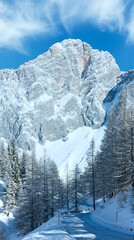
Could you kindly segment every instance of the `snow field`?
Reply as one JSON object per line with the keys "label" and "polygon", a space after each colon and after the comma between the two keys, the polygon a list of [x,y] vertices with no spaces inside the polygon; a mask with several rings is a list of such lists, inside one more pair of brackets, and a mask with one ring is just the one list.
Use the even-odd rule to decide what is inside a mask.
{"label": "snow field", "polygon": [[66,138],[51,142],[50,141],[46,141],[45,145],[42,145],[38,143],[36,146],[36,153],[37,159],[43,158],[43,157],[46,151],[47,157],[49,157],[56,162],[61,177],[64,177],[65,173],[65,170],[67,166],[72,171],[76,163],[78,163],[80,168],[82,169],[84,167],[87,153],[90,146],[90,144],[93,137],[95,141],[95,147],[96,151],[98,150],[102,139],[104,134],[105,127],[102,127],[98,129],[94,129],[87,127],[81,127],[69,134],[68,134]]}

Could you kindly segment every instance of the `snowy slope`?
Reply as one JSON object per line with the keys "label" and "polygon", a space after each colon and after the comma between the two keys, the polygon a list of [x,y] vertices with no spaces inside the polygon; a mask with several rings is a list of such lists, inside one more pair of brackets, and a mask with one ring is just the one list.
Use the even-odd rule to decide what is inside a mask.
{"label": "snowy slope", "polygon": [[21,239],[24,240],[49,240],[73,240],[74,238],[69,235],[63,228],[59,222],[57,216],[56,216],[50,220],[49,221],[38,228],[36,229],[25,237]]}
{"label": "snowy slope", "polygon": [[113,240],[117,239],[122,240],[122,239],[126,240],[133,239],[133,232],[130,232],[108,226],[99,222],[94,218],[93,218],[91,213],[83,213],[79,214],[66,214],[62,216],[61,223],[59,223],[58,218],[57,216],[56,216],[40,227],[36,229],[20,240],[65,240],[86,239],[84,240],[94,239]]}
{"label": "snowy slope", "polygon": [[89,149],[92,138],[94,138],[95,142],[96,151],[98,150],[102,139],[104,134],[104,131],[105,127],[102,127],[98,129],[94,129],[87,127],[81,127],[69,134],[68,134],[66,138],[51,142],[47,140],[45,145],[42,145],[38,143],[36,146],[36,154],[38,159],[42,158],[44,154],[45,150],[48,157],[49,157],[56,162],[57,165],[61,176],[65,174],[64,170],[66,169],[66,168],[68,164],[68,168],[72,170],[76,163],[78,163],[81,169],[82,168],[83,168],[88,150]]}
{"label": "snowy slope", "polygon": [[101,203],[101,205],[97,210],[93,212],[93,217],[94,217],[99,220],[106,224],[111,225],[114,227],[119,227],[119,228],[128,230],[131,232],[132,230],[134,234],[134,212],[132,212],[131,207],[132,196],[131,195],[131,187],[129,190],[122,192],[119,193],[112,198],[106,200],[106,203]]}

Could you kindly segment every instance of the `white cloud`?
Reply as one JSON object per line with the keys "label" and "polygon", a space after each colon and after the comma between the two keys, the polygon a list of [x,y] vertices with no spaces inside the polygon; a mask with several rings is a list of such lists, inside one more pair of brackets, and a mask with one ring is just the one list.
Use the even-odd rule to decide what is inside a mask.
{"label": "white cloud", "polygon": [[23,1],[20,5],[19,1],[15,1],[17,2],[12,6],[11,5],[0,2],[0,47],[8,47],[8,48],[23,52],[24,51],[23,46],[23,41],[26,37],[35,36],[49,31],[49,24],[45,21],[42,18],[39,10],[35,3],[31,2],[33,1]]}
{"label": "white cloud", "polygon": [[72,24],[74,25],[77,22],[89,21],[99,26],[100,27],[107,27],[111,29],[111,30],[116,28],[121,29],[123,26],[124,20],[124,16],[125,4],[123,0],[110,0],[112,1],[104,0],[79,0],[81,1],[73,0],[63,0],[61,4],[61,1],[58,1],[60,6],[61,18],[63,24],[69,28],[69,25]]}
{"label": "white cloud", "polygon": [[[83,22],[88,22],[92,23],[102,29],[117,30],[121,32],[127,31],[129,40],[134,41],[134,18],[132,13],[130,19],[127,23],[125,17],[126,5],[130,0],[124,1],[126,0],[37,0],[22,0],[24,1],[15,0],[11,3],[5,3],[5,1],[0,0],[0,47],[4,47],[17,50],[23,52],[24,50],[24,41],[22,41],[28,37],[38,36],[42,34],[51,34],[58,31],[58,24],[61,23],[69,33],[73,27]],[[131,12],[134,13],[134,10]]]}
{"label": "white cloud", "polygon": [[130,16],[130,17],[127,24],[126,25],[126,29],[128,32],[128,41],[134,43],[134,4],[131,9]]}

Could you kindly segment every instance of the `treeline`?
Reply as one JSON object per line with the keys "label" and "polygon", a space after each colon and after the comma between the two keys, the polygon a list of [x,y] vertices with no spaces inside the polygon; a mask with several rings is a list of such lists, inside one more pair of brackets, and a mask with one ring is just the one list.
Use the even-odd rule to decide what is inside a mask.
{"label": "treeline", "polygon": [[25,152],[22,154],[18,154],[18,148],[15,139],[12,139],[6,150],[2,143],[0,154],[0,173],[1,177],[4,181],[3,197],[2,195],[4,205],[3,210],[8,216],[11,211],[15,212],[14,213],[15,219],[14,223],[20,231],[21,234],[25,234],[31,231],[45,222],[52,217],[56,211],[65,205],[65,197],[63,194],[63,183],[60,178],[55,162],[45,158],[37,162],[34,151],[33,151],[31,155]]}
{"label": "treeline", "polygon": [[104,202],[106,197],[111,197],[115,194],[126,189],[131,186],[134,188],[134,108],[131,104],[127,109],[126,100],[127,102],[127,91],[125,88],[120,97],[120,104],[112,109],[108,118],[107,125],[103,139],[101,145],[99,152],[95,153],[95,144],[94,140],[92,140],[87,157],[87,165],[85,170],[82,175],[82,182],[84,183],[81,189],[85,189],[85,193],[84,195],[88,197],[92,195],[93,199],[93,205],[95,210],[95,200],[103,196]]}
{"label": "treeline", "polygon": [[[96,205],[96,199],[103,198],[104,202],[106,198],[110,198],[117,193],[122,191],[122,195],[125,190],[132,186],[132,193],[134,192],[134,108],[131,104],[127,109],[126,100],[127,102],[127,91],[124,87],[124,91],[122,93],[118,107],[114,106],[110,113],[108,117],[107,124],[105,131],[104,137],[101,144],[99,152],[96,152],[96,148],[95,144],[94,139],[92,139],[87,156],[86,164],[83,172],[81,173],[78,165],[76,165],[73,176],[74,178],[75,206],[75,210],[78,211],[78,205],[84,202],[92,197],[93,201],[93,207],[95,211]],[[132,201],[131,202],[133,212],[134,210],[134,198],[133,200],[134,194],[132,194]],[[71,193],[72,184],[70,181],[70,191]],[[127,199],[127,196],[123,197]]]}
{"label": "treeline", "polygon": [[62,209],[69,209],[75,206],[76,212],[78,209],[78,205],[77,196],[79,187],[78,182],[78,177],[80,173],[77,165],[74,171],[73,170],[71,179],[69,175],[69,170],[67,167],[67,172],[64,180],[60,178],[58,170],[56,165],[54,161],[47,159],[45,155],[44,158],[39,161],[36,158],[34,151],[30,154],[26,152],[20,153],[19,152],[15,139],[12,139],[6,148],[2,143],[0,151],[0,176],[4,181],[3,195],[2,198],[4,206],[3,205],[3,210],[8,216],[12,211],[15,217],[14,224],[18,228],[18,233],[25,234],[33,230],[54,216],[54,214]]}

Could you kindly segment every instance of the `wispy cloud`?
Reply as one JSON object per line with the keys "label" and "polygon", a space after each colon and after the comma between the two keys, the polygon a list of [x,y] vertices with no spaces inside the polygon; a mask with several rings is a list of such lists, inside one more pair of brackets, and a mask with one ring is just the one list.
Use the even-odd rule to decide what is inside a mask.
{"label": "wispy cloud", "polygon": [[133,44],[134,42],[134,5],[133,5],[130,12],[130,17],[126,25],[126,28],[128,32],[128,41],[132,42]]}
{"label": "wispy cloud", "polygon": [[16,51],[24,52],[24,41],[27,37],[31,37],[38,36],[42,34],[51,34],[57,30],[60,22],[68,32],[77,24],[84,22],[88,22],[92,23],[100,28],[104,30],[108,29],[111,31],[117,30],[120,32],[124,32],[128,33],[128,39],[134,43],[134,7],[132,7],[131,11],[130,20],[126,19],[125,13],[127,8],[126,2],[127,3],[132,0],[109,0],[68,0],[25,0],[21,1],[17,0],[11,1],[12,3],[0,0],[0,47],[3,47],[18,50]]}
{"label": "wispy cloud", "polygon": [[[60,4],[61,18],[62,22],[69,28],[70,23],[74,25],[79,22],[89,21],[97,25],[101,28],[103,27],[107,27],[111,29],[119,28],[120,29],[122,28],[124,20],[124,14],[125,6],[124,1],[120,0],[115,0],[109,1],[105,0],[99,1],[101,0],[84,0],[80,1],[74,0],[72,6],[72,0],[64,0],[62,4]],[[68,11],[65,10],[67,9]]]}
{"label": "wispy cloud", "polygon": [[24,51],[23,46],[23,41],[26,37],[35,36],[43,33],[47,33],[49,30],[49,24],[45,21],[43,20],[41,15],[40,14],[40,7],[38,8],[34,2],[26,0],[28,1],[26,1],[21,2],[17,1],[12,5],[6,4],[2,2],[0,2],[0,47],[5,47],[16,50],[22,52]]}

